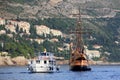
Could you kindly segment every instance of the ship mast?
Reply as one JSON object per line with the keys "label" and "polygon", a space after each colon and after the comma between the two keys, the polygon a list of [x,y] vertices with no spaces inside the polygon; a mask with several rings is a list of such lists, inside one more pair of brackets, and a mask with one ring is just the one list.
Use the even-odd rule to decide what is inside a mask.
{"label": "ship mast", "polygon": [[74,45],[77,51],[79,51],[79,53],[83,53],[84,48],[83,37],[82,39],[82,34],[86,32],[84,30],[83,32],[82,26],[82,22],[81,18],[80,7],[79,9],[79,13],[78,14],[74,14],[72,15],[77,15],[78,17],[77,24],[77,28],[76,26],[75,31],[71,31],[72,34],[73,32],[76,36],[75,42]]}
{"label": "ship mast", "polygon": [[77,23],[76,34],[76,43],[77,41],[76,46],[81,54],[82,52],[83,54],[83,48],[84,46],[82,36],[82,28],[81,23],[82,25],[81,17],[80,8],[79,11],[79,15],[78,13],[79,18]]}

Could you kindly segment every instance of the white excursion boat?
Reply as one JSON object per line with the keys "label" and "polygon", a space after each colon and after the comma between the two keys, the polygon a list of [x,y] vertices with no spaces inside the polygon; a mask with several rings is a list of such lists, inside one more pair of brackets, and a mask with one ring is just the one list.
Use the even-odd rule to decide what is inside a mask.
{"label": "white excursion boat", "polygon": [[28,70],[31,72],[58,72],[59,70],[59,66],[56,65],[56,61],[54,57],[53,53],[47,52],[40,52],[37,58],[37,59],[30,60],[28,63]]}

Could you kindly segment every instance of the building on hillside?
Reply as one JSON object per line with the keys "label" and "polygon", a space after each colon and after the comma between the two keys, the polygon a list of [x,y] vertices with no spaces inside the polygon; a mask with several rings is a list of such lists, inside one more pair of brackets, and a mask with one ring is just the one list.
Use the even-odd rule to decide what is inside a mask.
{"label": "building on hillside", "polygon": [[70,44],[66,43],[62,44],[64,45],[64,49],[66,50],[70,50]]}
{"label": "building on hillside", "polygon": [[33,40],[39,43],[37,44],[40,44],[44,42],[44,39],[35,39]]}
{"label": "building on hillside", "polygon": [[95,44],[94,46],[93,44],[93,48],[98,49],[102,48],[103,46]]}
{"label": "building on hillside", "polygon": [[12,32],[16,33],[16,29],[14,25],[10,24],[6,25],[5,26],[6,29],[11,31]]}
{"label": "building on hillside", "polygon": [[116,43],[118,45],[120,42],[119,41],[115,41],[115,45]]}
{"label": "building on hillside", "polygon": [[0,35],[5,34],[6,34],[6,31],[4,30],[0,30]]}
{"label": "building on hillside", "polygon": [[0,19],[0,25],[5,25],[6,21],[5,23],[5,19],[1,18]]}
{"label": "building on hillside", "polygon": [[52,42],[58,42],[60,41],[56,38],[53,38],[48,41]]}
{"label": "building on hillside", "polygon": [[62,36],[62,32],[58,30],[50,29],[50,33],[54,36]]}
{"label": "building on hillside", "polygon": [[29,35],[30,35],[30,31],[29,33],[30,29],[30,24],[28,22],[20,21],[18,24],[19,30],[22,29],[23,31],[24,32]]}
{"label": "building on hillside", "polygon": [[13,34],[7,34],[7,36],[10,36],[8,37],[13,38]]}
{"label": "building on hillside", "polygon": [[48,27],[44,25],[35,25],[36,33],[39,35],[44,35],[46,37],[47,34],[51,35],[50,34],[53,36],[62,36],[62,32],[58,30],[51,29]]}
{"label": "building on hillside", "polygon": [[58,47],[59,52],[60,51],[64,51],[64,50],[62,47]]}
{"label": "building on hillside", "polygon": [[48,26],[42,25],[35,25],[36,32],[38,35],[42,35],[45,34],[43,35],[50,34],[50,28],[46,27]]}
{"label": "building on hillside", "polygon": [[16,26],[14,27],[18,26],[19,21],[13,20],[7,20],[7,24],[10,24]]}
{"label": "building on hillside", "polygon": [[101,54],[100,51],[96,50],[88,50],[87,46],[84,46],[86,55],[87,55],[89,59],[91,59],[97,57],[99,58]]}
{"label": "building on hillside", "polygon": [[99,58],[101,53],[97,50],[86,50],[86,53],[90,60],[91,59],[97,57]]}

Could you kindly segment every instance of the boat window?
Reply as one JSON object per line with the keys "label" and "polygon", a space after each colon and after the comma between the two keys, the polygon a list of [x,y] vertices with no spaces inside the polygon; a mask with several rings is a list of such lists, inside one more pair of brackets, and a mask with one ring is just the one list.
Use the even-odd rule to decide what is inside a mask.
{"label": "boat window", "polygon": [[42,56],[46,56],[46,53],[41,53],[40,55]]}
{"label": "boat window", "polygon": [[51,60],[49,62],[50,64],[54,64],[55,62]]}
{"label": "boat window", "polygon": [[31,61],[31,64],[33,64],[33,61]]}
{"label": "boat window", "polygon": [[48,61],[44,61],[44,64],[48,63],[46,62]]}
{"label": "boat window", "polygon": [[40,63],[40,60],[36,60],[36,63]]}
{"label": "boat window", "polygon": [[52,62],[53,61],[49,60],[49,63],[52,64]]}
{"label": "boat window", "polygon": [[51,60],[49,60],[49,63],[51,63]]}
{"label": "boat window", "polygon": [[48,52],[47,55],[48,56],[49,56]]}
{"label": "boat window", "polygon": [[49,56],[51,54],[43,52],[39,54],[42,56]]}

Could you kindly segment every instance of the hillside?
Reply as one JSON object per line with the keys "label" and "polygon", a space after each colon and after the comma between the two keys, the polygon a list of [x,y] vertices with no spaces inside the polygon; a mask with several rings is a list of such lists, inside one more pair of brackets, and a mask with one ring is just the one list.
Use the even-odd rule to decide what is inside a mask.
{"label": "hillside", "polygon": [[[92,33],[88,35],[84,35],[84,43],[90,51],[91,50],[96,50],[100,52],[100,56],[99,60],[116,61],[120,61],[119,57],[120,57],[119,53],[120,51],[120,4],[119,6],[120,2],[119,0],[99,0],[101,1],[95,0],[44,0],[1,0],[0,3],[0,18],[5,20],[6,21],[12,20],[14,22],[16,21],[18,25],[11,26],[9,29],[4,27],[6,27],[6,25],[13,25],[5,23],[5,25],[0,25],[0,30],[6,30],[2,32],[6,34],[0,34],[0,43],[4,42],[4,47],[3,49],[1,45],[0,51],[6,51],[10,53],[11,57],[14,57],[20,55],[27,57],[27,58],[35,56],[34,52],[43,51],[45,47],[49,51],[54,52],[56,56],[64,56],[67,60],[69,57],[69,49],[67,49],[66,45],[68,45],[72,41],[73,36],[69,34],[69,30],[74,30],[76,25],[76,19],[71,14],[77,13],[79,5],[81,9],[82,20],[83,24],[82,24],[84,28],[88,28],[92,29]],[[43,27],[49,30],[49,34],[38,35],[43,31],[37,31],[38,28],[40,30],[41,25],[45,25],[47,27]],[[58,32],[62,31],[62,36],[56,36],[51,32],[53,31]],[[26,27],[27,25],[27,28],[22,28],[21,30],[21,27],[24,23]],[[97,46],[96,45],[101,48],[97,48],[93,46]],[[55,41],[56,42],[51,42],[51,41]],[[11,35],[12,33],[12,37],[10,37]],[[43,43],[40,42],[43,41]]]}
{"label": "hillside", "polygon": [[[12,27],[8,28],[10,29],[7,28],[3,25],[0,26],[0,40],[1,46],[0,51],[5,51],[9,52],[9,55],[13,56],[11,57],[20,56],[24,56],[28,58],[30,57],[34,57],[38,51],[43,51],[45,47],[48,51],[53,52],[54,52],[56,56],[64,56],[67,60],[69,57],[69,43],[72,41],[74,41],[74,36],[70,35],[69,32],[70,30],[74,30],[75,28],[75,19],[65,18],[47,18],[49,19],[39,20],[41,19],[37,20],[19,20],[18,23],[20,24],[21,22],[26,23],[30,23],[30,29],[28,30],[29,29],[24,30],[18,27],[20,27],[21,26],[16,27],[16,29],[12,28],[15,30],[11,30]],[[90,50],[95,50],[100,51],[100,59],[106,60],[109,61],[119,61],[119,57],[120,57],[119,53],[120,49],[120,30],[119,32],[120,26],[120,20],[119,16],[120,16],[119,14],[115,16],[117,17],[111,18],[107,18],[91,19],[83,19],[83,27],[92,29],[92,33],[90,34],[84,35],[84,43],[88,48]],[[55,31],[55,32],[49,32],[50,30]],[[60,34],[58,32],[59,32],[62,31],[62,35]],[[97,45],[100,48],[95,47],[93,47]],[[2,46],[2,43],[4,43],[4,46]],[[47,26],[42,26],[42,25],[46,25]],[[59,30],[54,30],[56,29],[60,29]],[[57,33],[58,35],[56,35],[56,32],[57,31]],[[29,31],[27,32],[26,30],[27,30]],[[15,32],[10,32],[13,31]],[[23,27],[25,27],[24,25]],[[41,30],[42,27],[42,31]],[[44,34],[43,32],[44,30]],[[42,32],[42,34],[40,33]],[[55,33],[55,35],[53,34]],[[37,32],[38,31],[40,32]]]}
{"label": "hillside", "polygon": [[41,0],[28,0],[30,1],[26,0],[1,0],[0,3],[0,16],[2,17],[11,19],[12,18],[16,18],[14,19],[18,18],[18,17],[23,19],[24,18],[29,18],[36,19],[40,18],[57,17],[71,17],[70,13],[71,14],[76,13],[77,9],[78,11],[78,7],[79,5],[81,9],[81,13],[83,14],[83,17],[88,17],[86,18],[93,17],[111,17],[115,16],[116,12],[119,11],[120,11],[120,5],[119,7],[120,1],[118,0],[99,0],[101,1],[95,0],[73,0],[75,1],[71,0],[43,0],[45,1]]}

